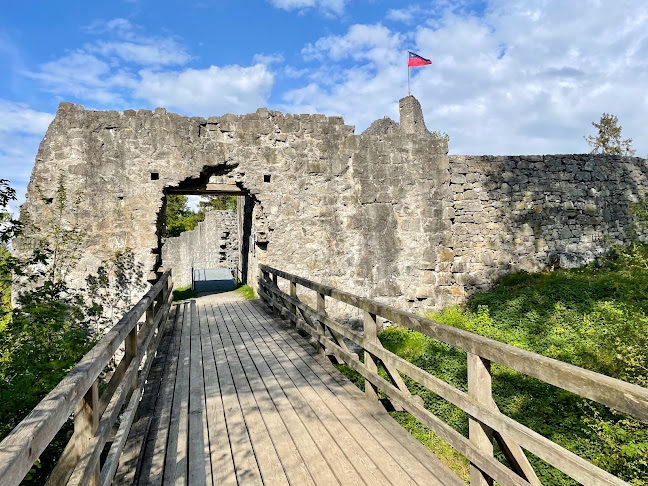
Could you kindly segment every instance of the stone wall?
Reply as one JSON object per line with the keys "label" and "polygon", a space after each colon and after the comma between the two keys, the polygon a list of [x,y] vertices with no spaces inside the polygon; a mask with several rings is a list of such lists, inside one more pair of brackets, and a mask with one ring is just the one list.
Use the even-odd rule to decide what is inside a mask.
{"label": "stone wall", "polygon": [[[199,268],[215,268],[228,267],[228,256],[238,253],[238,221],[235,213],[231,211],[208,211],[205,215],[205,220],[199,223],[193,230],[184,232],[177,237],[164,239],[162,246],[162,265],[166,268],[172,268],[175,287],[186,287],[192,284],[191,272],[192,264],[195,261]],[[238,262],[237,255],[234,262]]]}
{"label": "stone wall", "polygon": [[628,242],[626,229],[633,224],[628,218],[628,207],[648,186],[648,167],[645,159],[616,156],[586,155],[507,156],[449,156],[451,202],[447,213],[452,222],[451,238],[447,247],[439,249],[442,264],[436,269],[436,291],[445,296],[451,295],[459,297],[488,288],[495,279],[505,273],[521,270],[536,271],[557,267],[570,268],[581,266],[604,254],[611,244]]}
{"label": "stone wall", "polygon": [[248,115],[190,119],[164,111],[94,112],[63,102],[40,147],[21,216],[42,224],[59,175],[64,173],[69,190],[83,192],[80,213],[88,233],[87,250],[72,278],[78,285],[105,258],[123,247],[131,247],[153,277],[160,272],[161,220],[166,191],[204,189],[210,184],[234,184],[245,194],[239,206],[240,261],[250,283],[255,285],[259,261],[328,284],[406,308],[436,307],[461,301],[472,291],[488,287],[496,276],[518,269],[537,270],[557,262],[566,265],[580,264],[605,251],[609,244],[601,237],[608,234],[613,241],[626,241],[627,207],[648,184],[646,159],[623,157],[583,155],[479,157],[447,156],[447,141],[432,138],[425,127],[418,101],[411,96],[401,100],[401,124],[384,117],[359,135],[339,117],[284,114],[263,109]]}

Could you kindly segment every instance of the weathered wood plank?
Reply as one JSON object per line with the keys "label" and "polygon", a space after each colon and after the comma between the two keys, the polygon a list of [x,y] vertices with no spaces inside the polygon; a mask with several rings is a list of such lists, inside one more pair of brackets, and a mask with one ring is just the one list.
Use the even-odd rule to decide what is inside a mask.
{"label": "weathered wood plank", "polygon": [[[78,457],[82,457],[86,452],[90,443],[94,437],[99,425],[99,412],[98,383],[95,381],[75,410],[74,419],[74,436]],[[99,468],[95,467],[89,474],[88,481],[88,486],[98,486],[99,482]]]}
{"label": "weathered wood plank", "polygon": [[236,474],[228,434],[218,372],[216,366],[215,355],[219,350],[213,348],[211,332],[218,333],[211,308],[203,307],[200,313],[201,341],[203,359],[205,386],[207,419],[209,434],[210,456],[210,465],[213,484],[227,486],[236,485]]}
{"label": "weathered wood plank", "polygon": [[[468,353],[467,356],[468,394],[474,401],[483,405],[490,405],[492,398],[492,380],[490,370],[490,362],[472,354]],[[491,428],[472,418],[469,418],[469,439],[475,445],[476,449],[492,457],[494,451],[493,442],[493,432]],[[471,463],[470,472],[470,484],[476,486],[493,486],[493,479],[475,465]]]}
{"label": "weathered wood plank", "polygon": [[247,377],[242,365],[241,359],[234,344],[240,342],[237,335],[233,335],[229,328],[232,318],[224,311],[223,306],[218,306],[223,320],[220,327],[222,340],[232,376],[252,445],[262,478],[265,484],[289,485],[282,463],[271,438],[252,391]]}
{"label": "weathered wood plank", "polygon": [[210,325],[210,335],[220,384],[226,423],[233,461],[235,465],[236,478],[240,484],[263,484],[256,457],[252,446],[239,400],[225,352],[223,340],[221,336],[222,319],[217,318],[214,312],[214,326]]}
{"label": "weathered wood plank", "polygon": [[322,294],[382,317],[392,322],[417,331],[446,343],[528,375],[631,415],[642,420],[648,420],[648,389],[612,378],[505,344],[398,309],[290,274],[264,265],[260,265],[261,270],[277,275]]}
{"label": "weathered wood plank", "polygon": [[[366,428],[384,443],[393,445],[388,448],[392,455],[419,484],[430,484],[430,478],[439,478],[444,485],[465,485],[465,483],[436,458],[433,454],[390,417],[382,406],[375,402],[365,400],[362,392],[335,369],[329,361],[319,356],[305,338],[296,332],[292,332],[274,320],[261,303],[251,302],[247,304],[246,309],[252,312],[269,332],[272,337],[280,330],[289,334],[290,339],[284,339],[287,345],[283,349],[293,352],[288,356],[292,360],[301,359],[331,390],[335,390],[337,395],[360,421],[364,421]],[[362,409],[368,413],[359,413],[358,409]],[[339,393],[341,389],[344,393]]]}
{"label": "weathered wood plank", "polygon": [[[621,480],[597,467],[573,453],[508,417],[486,406],[481,405],[470,399],[466,394],[411,364],[376,344],[369,342],[361,343],[366,349],[386,363],[404,373],[463,410],[471,416],[516,442],[523,447],[575,479],[582,482],[599,482],[603,484],[627,484]],[[337,348],[336,344],[327,338],[314,334],[313,337],[325,345]],[[456,448],[468,446],[462,442],[463,437],[455,437],[457,441]],[[450,429],[437,434],[447,433],[450,438],[454,433]],[[279,308],[279,313],[286,313],[285,309]],[[272,292],[282,292],[275,289],[268,289]],[[483,458],[482,454],[476,454],[478,459]],[[399,402],[404,397],[395,397]],[[455,446],[449,437],[447,441]],[[444,429],[443,425],[439,422],[438,426]],[[338,325],[332,321],[333,326]]]}
{"label": "weathered wood plank", "polygon": [[[383,447],[371,430],[367,429],[347,408],[334,392],[328,388],[312,370],[300,359],[291,359],[288,350],[288,335],[270,335],[260,322],[256,318],[251,316],[247,306],[231,305],[239,316],[241,325],[253,339],[265,344],[267,351],[272,353],[296,386],[305,391],[304,396],[311,404],[319,403],[328,408],[322,416],[333,415],[326,420],[326,425],[339,442],[344,444],[343,448],[352,461],[364,463],[371,470],[375,470],[378,478],[362,478],[374,485],[385,481],[389,484],[416,484],[408,474]],[[254,319],[254,323],[250,321],[250,317]]]}
{"label": "weathered wood plank", "polygon": [[[345,484],[363,484],[368,478],[370,483],[381,484],[386,484],[386,480],[367,456],[357,447],[347,447],[355,442],[345,429],[339,426],[339,422],[334,415],[320,400],[314,399],[314,393],[310,385],[299,374],[300,380],[294,382],[290,377],[274,355],[261,340],[252,338],[248,332],[244,331],[241,335],[241,339],[246,343],[252,357],[264,362],[279,385],[284,391],[289,400],[338,479],[344,479]],[[226,304],[220,307],[228,308],[231,306]],[[232,329],[232,333],[237,331]]]}
{"label": "weathered wood plank", "polygon": [[[139,473],[139,483],[154,486],[159,486],[162,482],[168,434],[170,424],[180,344],[185,307],[183,303],[175,306],[175,318],[172,324],[172,331],[168,345],[167,357],[159,385],[159,392],[156,394],[157,383],[151,384],[150,395],[155,394],[155,408],[152,416],[150,428],[147,435],[144,439],[145,443],[141,461],[141,469]],[[126,482],[126,477],[121,480]]]}
{"label": "weathered wood plank", "polygon": [[[269,434],[286,476],[289,480],[290,484],[309,485],[315,484],[309,472],[305,462],[298,450],[298,445],[293,441],[283,417],[268,392],[262,380],[243,343],[238,339],[232,342],[235,350],[259,409],[262,419],[265,423]],[[219,313],[220,319],[224,319],[220,308],[214,308],[215,312]],[[253,447],[258,447],[253,439]],[[264,482],[266,477],[264,473]]]}
{"label": "weathered wood plank", "polygon": [[[121,382],[112,397],[95,431],[68,482],[70,486],[84,483],[93,470],[98,485],[99,477],[99,460],[110,433],[121,412],[122,406],[136,390],[138,397],[134,403],[138,402],[153,359],[152,351],[157,348],[158,340],[153,338],[157,335],[157,328],[149,326],[144,328],[148,332],[143,338],[142,347],[130,349],[135,353],[130,357],[128,367]],[[122,415],[122,422],[130,427],[136,410],[130,415]],[[129,335],[133,344],[138,338],[133,329]],[[145,354],[147,355],[147,359],[142,368],[142,375],[138,377],[140,367]],[[112,455],[110,460],[116,460]]]}
{"label": "weathered wood plank", "polygon": [[185,483],[191,486],[202,486],[206,484],[206,477],[205,462],[210,460],[205,454],[205,445],[208,440],[208,434],[204,423],[204,390],[203,371],[202,350],[200,336],[200,328],[196,303],[193,299],[190,304],[191,325],[190,340],[190,361],[188,407],[188,435],[187,439],[188,461],[188,479]]}
{"label": "weathered wood plank", "polygon": [[[124,448],[133,422],[136,416],[145,387],[146,380],[149,376],[156,359],[156,355],[155,350],[157,350],[160,342],[166,333],[167,322],[164,322],[161,329],[155,334],[148,347],[145,360],[139,375],[135,390],[132,391],[127,407],[120,417],[120,421],[118,429],[101,470],[100,478],[101,486],[111,486],[118,465],[120,457]],[[145,423],[145,428],[148,430],[149,417],[144,417],[140,416],[140,420]]]}
{"label": "weathered wood plank", "polygon": [[207,401],[207,381],[211,378],[205,373],[206,361],[210,359],[204,352],[205,348],[204,343],[207,339],[210,341],[204,306],[197,306],[197,315],[198,321],[195,325],[198,330],[199,340],[199,351],[201,355],[201,367],[200,371],[202,384],[201,388],[201,396],[203,404],[202,419],[203,453],[203,464],[205,483],[209,485],[213,484],[211,460],[210,440]]}
{"label": "weathered wood plank", "polygon": [[[383,443],[393,445],[388,448],[393,457],[408,471],[413,472],[412,477],[422,484],[430,484],[430,478],[435,478],[439,472],[451,479],[442,484],[453,484],[457,481],[464,483],[448,469],[426,448],[392,419],[378,402],[366,400],[362,391],[352,384],[333,367],[330,361],[319,356],[305,338],[298,333],[289,331],[284,339],[285,345],[281,348],[288,353],[290,360],[301,360],[335,394],[360,421],[364,421],[366,427],[371,433],[384,438]],[[262,304],[252,303],[250,309],[272,338],[279,332],[285,332],[287,328],[267,314],[267,310]],[[394,441],[399,445],[393,447]]]}
{"label": "weathered wood plank", "polygon": [[170,276],[170,271],[167,271],[158,282],[147,293],[81,360],[68,374],[0,444],[0,475],[7,486],[17,486],[72,413],[76,406],[90,388],[125,338],[131,331],[155,297],[160,292]]}
{"label": "weathered wood plank", "polygon": [[[324,458],[315,441],[295,410],[284,390],[277,381],[274,375],[254,346],[246,346],[238,352],[242,357],[246,353],[249,358],[248,367],[250,362],[257,371],[258,376],[251,372],[247,375],[255,390],[266,390],[291,436],[293,442],[302,457],[310,475],[316,484],[331,485],[340,483]],[[290,473],[294,474],[294,470],[290,469]]]}
{"label": "weathered wood plank", "polygon": [[188,389],[190,354],[191,313],[189,303],[184,303],[183,320],[174,393],[165,456],[162,484],[166,486],[181,484],[186,481],[187,469],[187,441]]}

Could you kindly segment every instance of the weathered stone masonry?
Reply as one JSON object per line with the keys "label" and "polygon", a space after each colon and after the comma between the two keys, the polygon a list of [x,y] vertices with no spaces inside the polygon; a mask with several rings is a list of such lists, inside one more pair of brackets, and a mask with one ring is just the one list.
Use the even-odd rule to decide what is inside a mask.
{"label": "weathered stone masonry", "polygon": [[128,245],[151,272],[150,279],[160,270],[160,220],[165,190],[203,188],[209,183],[235,184],[249,196],[239,198],[240,261],[247,270],[249,282],[254,284],[258,261],[403,307],[441,306],[463,300],[473,290],[487,287],[498,275],[518,269],[537,270],[557,262],[567,266],[582,263],[604,252],[609,244],[601,239],[606,234],[613,241],[626,241],[627,207],[648,184],[648,167],[645,159],[625,157],[578,155],[480,157],[447,155],[447,142],[433,138],[425,128],[418,102],[412,97],[401,99],[401,124],[383,118],[359,135],[339,117],[283,114],[263,109],[248,115],[191,119],[164,111],[92,112],[63,102],[40,147],[21,215],[38,223],[48,209],[46,202],[35,194],[38,185],[47,198],[54,193],[59,174],[64,173],[69,190],[82,191],[83,226],[88,230],[87,250],[73,278],[78,283],[112,253]]}
{"label": "weathered stone masonry", "polygon": [[208,268],[227,267],[229,254],[238,253],[238,221],[235,213],[231,211],[219,211],[213,210],[205,213],[205,220],[199,223],[193,230],[184,232],[177,237],[163,239],[162,249],[162,265],[173,269],[174,284],[178,288],[190,286],[192,282],[191,270],[193,259],[200,269]]}

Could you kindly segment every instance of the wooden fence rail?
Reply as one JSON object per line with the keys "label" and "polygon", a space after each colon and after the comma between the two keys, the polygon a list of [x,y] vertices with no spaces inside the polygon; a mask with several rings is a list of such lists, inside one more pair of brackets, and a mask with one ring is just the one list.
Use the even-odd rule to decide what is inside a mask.
{"label": "wooden fence rail", "polygon": [[[471,485],[488,485],[494,480],[503,485],[541,485],[523,451],[527,450],[581,483],[588,485],[626,485],[628,484],[500,412],[492,397],[490,363],[494,362],[648,422],[648,389],[602,375],[455,328],[264,265],[260,265],[259,294],[274,310],[311,335],[315,340],[321,352],[334,357],[365,377],[365,394],[372,399],[377,399],[377,388],[386,393],[395,405],[407,411],[437,434],[468,459],[471,464]],[[415,330],[467,352],[468,378],[468,393],[463,392],[383,348],[377,337],[377,315],[395,324]],[[412,397],[399,374],[409,377],[464,411],[469,417],[469,440],[425,409],[419,397]],[[326,296],[364,311],[364,333],[355,332],[326,314]],[[297,298],[297,284],[317,292],[317,309],[313,309]],[[344,337],[364,348],[364,363],[345,346]],[[507,467],[493,457],[493,438],[497,441],[511,468]],[[290,293],[283,292],[278,285],[278,276],[289,281]],[[385,379],[377,373],[377,359],[382,363],[390,380]]]}
{"label": "wooden fence rail", "polygon": [[[107,485],[111,484],[151,366],[173,298],[171,273],[169,269],[141,300],[110,330],[100,340],[62,380],[0,444],[0,483],[4,486],[18,485],[70,416],[74,415],[74,431],[46,485]],[[98,382],[99,377],[123,342],[126,351],[100,396]],[[115,434],[109,452],[102,465],[100,459],[112,430]],[[119,426],[115,433],[113,429],[119,418]]]}

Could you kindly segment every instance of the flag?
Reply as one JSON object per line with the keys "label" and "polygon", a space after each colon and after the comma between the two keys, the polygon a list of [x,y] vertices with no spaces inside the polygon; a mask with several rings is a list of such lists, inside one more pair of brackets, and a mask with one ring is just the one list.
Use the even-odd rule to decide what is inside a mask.
{"label": "flag", "polygon": [[425,65],[432,64],[432,61],[424,58],[410,51],[409,53],[408,62],[408,67],[422,66]]}

